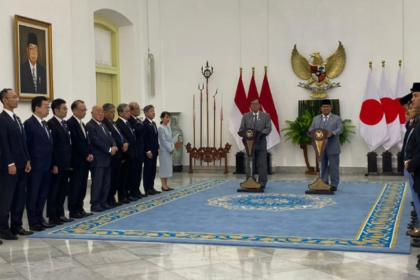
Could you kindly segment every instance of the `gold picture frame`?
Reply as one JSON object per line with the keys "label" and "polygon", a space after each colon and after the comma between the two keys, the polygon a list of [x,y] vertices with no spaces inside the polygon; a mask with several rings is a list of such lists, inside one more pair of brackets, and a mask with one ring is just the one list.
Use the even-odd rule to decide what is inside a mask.
{"label": "gold picture frame", "polygon": [[52,25],[49,23],[25,17],[18,15],[14,15],[15,41],[15,68],[16,82],[15,91],[18,95],[21,101],[30,101],[36,96],[44,96],[49,100],[54,100],[53,85],[53,72],[52,49]]}

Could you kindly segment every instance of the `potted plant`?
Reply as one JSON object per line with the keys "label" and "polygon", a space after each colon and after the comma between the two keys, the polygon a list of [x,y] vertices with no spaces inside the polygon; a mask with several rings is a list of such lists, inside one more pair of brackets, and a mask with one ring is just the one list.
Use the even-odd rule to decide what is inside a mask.
{"label": "potted plant", "polygon": [[[294,145],[299,145],[303,151],[306,165],[308,169],[304,174],[317,174],[313,167],[311,167],[308,160],[307,151],[307,145],[310,144],[310,138],[306,135],[312,123],[313,117],[311,113],[307,109],[302,116],[298,116],[294,121],[286,120],[286,123],[290,126],[281,130],[286,132],[285,136],[287,137],[285,141],[291,140]],[[343,132],[339,135],[340,144],[342,145],[346,142],[350,142],[349,138],[349,134],[355,134],[354,130],[355,126],[351,125],[350,126],[351,120],[349,119],[342,120],[343,128]]]}

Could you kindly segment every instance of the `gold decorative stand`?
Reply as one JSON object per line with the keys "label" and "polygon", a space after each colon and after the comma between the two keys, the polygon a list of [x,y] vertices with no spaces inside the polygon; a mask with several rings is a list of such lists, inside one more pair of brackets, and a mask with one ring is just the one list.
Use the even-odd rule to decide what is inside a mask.
{"label": "gold decorative stand", "polygon": [[[325,129],[317,128],[307,133],[312,140],[312,145],[314,148],[317,160],[319,162],[319,166],[321,166],[321,160],[326,147],[328,142],[328,138],[332,136],[332,132]],[[332,195],[335,193],[331,189],[331,187],[323,182],[321,178],[322,178],[321,170],[320,168],[319,176],[314,183],[308,185],[309,190],[305,191],[305,194],[327,194]]]}
{"label": "gold decorative stand", "polygon": [[190,146],[192,145],[189,142],[186,146],[187,152],[189,155],[189,174],[193,173],[193,159],[202,161],[207,163],[214,162],[218,160],[221,162],[222,159],[224,159],[224,174],[228,174],[227,157],[231,147],[230,143],[226,143],[224,148],[220,147],[221,148],[209,147],[200,147],[198,148]]}

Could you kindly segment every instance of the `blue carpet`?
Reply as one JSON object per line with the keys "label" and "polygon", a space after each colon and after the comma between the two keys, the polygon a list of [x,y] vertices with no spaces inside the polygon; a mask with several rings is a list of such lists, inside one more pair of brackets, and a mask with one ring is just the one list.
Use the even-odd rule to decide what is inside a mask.
{"label": "blue carpet", "polygon": [[164,193],[81,220],[32,235],[31,238],[54,238],[184,243],[286,248],[298,248],[391,253],[410,253],[410,238],[405,235],[405,226],[409,221],[411,195],[405,182],[384,183],[374,182],[346,182],[340,183],[339,191],[334,195],[303,195],[309,182],[299,181],[270,181],[265,194],[236,193],[240,180],[209,179],[175,191]]}

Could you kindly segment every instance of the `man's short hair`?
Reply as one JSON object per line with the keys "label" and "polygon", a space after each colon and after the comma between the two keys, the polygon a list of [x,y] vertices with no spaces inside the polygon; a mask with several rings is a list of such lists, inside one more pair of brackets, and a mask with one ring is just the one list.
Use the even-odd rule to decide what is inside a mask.
{"label": "man's short hair", "polygon": [[152,105],[148,105],[144,107],[143,112],[146,113],[151,109],[155,107]]}
{"label": "man's short hair", "polygon": [[4,104],[3,99],[6,98],[9,90],[13,90],[9,88],[4,88],[4,89],[0,91],[0,100],[2,104]]}
{"label": "man's short hair", "polygon": [[37,96],[33,98],[31,102],[31,107],[33,114],[35,111],[36,107],[37,107],[41,108],[42,106],[43,101],[48,101],[48,99],[44,96]]}
{"label": "man's short hair", "polygon": [[81,103],[84,104],[84,101],[80,100],[78,100],[74,101],[71,105],[71,110],[74,111],[74,109],[77,109],[79,104]]}
{"label": "man's short hair", "polygon": [[60,99],[56,99],[52,101],[51,105],[51,109],[54,115],[55,115],[55,109],[60,109],[60,108],[62,104],[66,104],[66,101],[62,99],[58,98]]}
{"label": "man's short hair", "polygon": [[260,99],[258,98],[253,98],[250,100],[250,104],[251,103],[255,101],[259,101],[257,102],[260,103]]}
{"label": "man's short hair", "polygon": [[117,113],[119,114],[123,112],[125,107],[126,107],[129,105],[125,103],[122,103],[118,105],[117,108]]}
{"label": "man's short hair", "polygon": [[114,105],[110,103],[106,103],[102,106],[104,111],[108,111],[115,108],[115,105]]}

